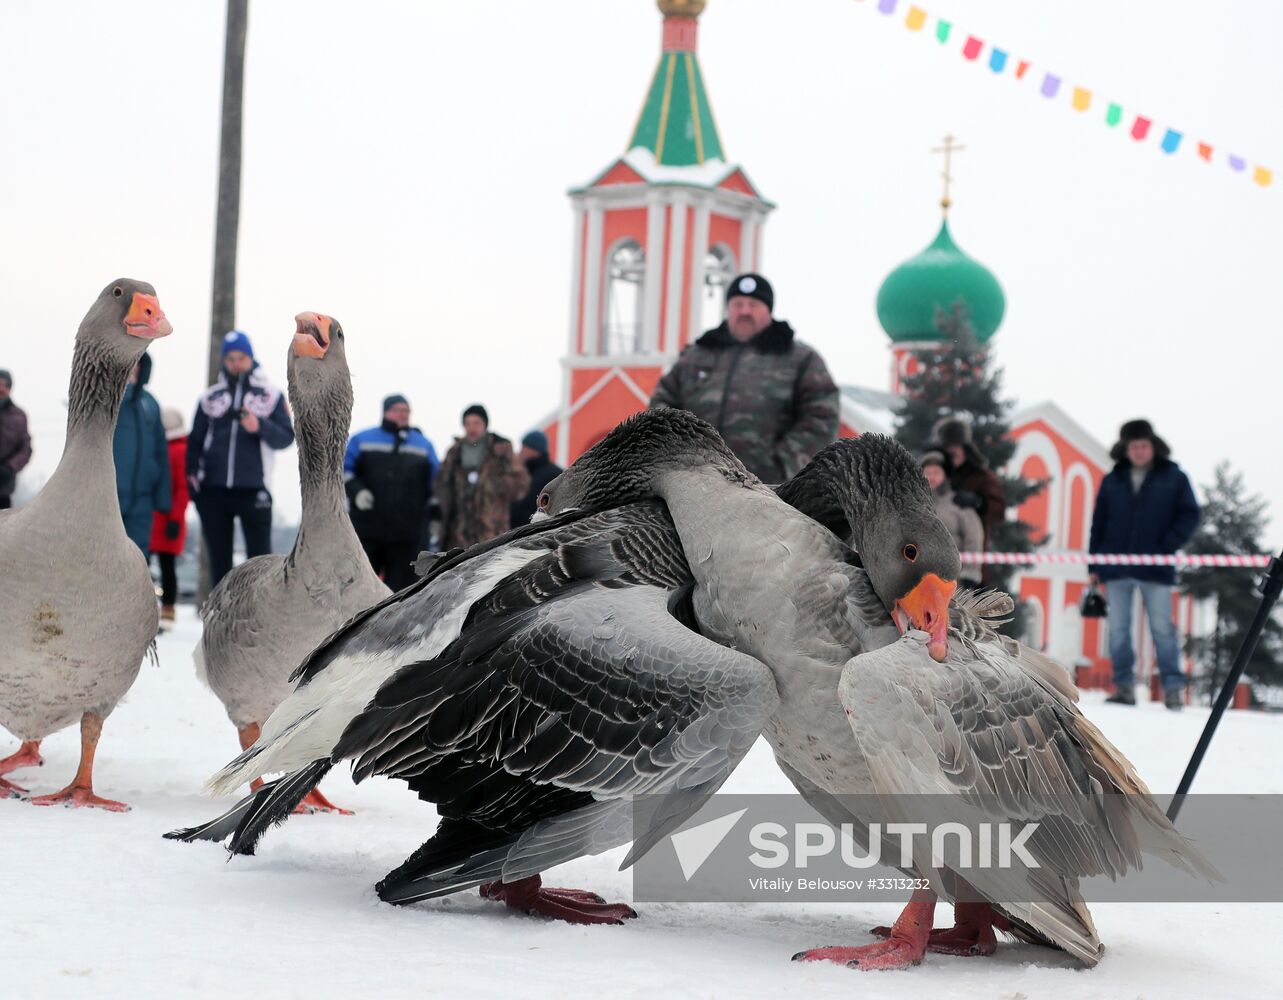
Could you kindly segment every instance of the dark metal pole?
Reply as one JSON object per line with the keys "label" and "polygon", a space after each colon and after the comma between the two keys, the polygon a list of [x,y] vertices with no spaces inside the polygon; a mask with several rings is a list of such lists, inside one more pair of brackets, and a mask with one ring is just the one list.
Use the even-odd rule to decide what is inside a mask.
{"label": "dark metal pole", "polygon": [[[243,78],[247,30],[248,0],[228,0],[227,5],[216,224],[209,347],[206,384],[214,383],[221,366],[221,347],[223,336],[235,326],[236,269],[241,175]],[[208,554],[202,537],[197,605],[202,605],[209,592]]]}
{"label": "dark metal pole", "polygon": [[1283,589],[1283,553],[1271,560],[1258,588],[1263,595],[1262,600],[1231,666],[1229,674],[1218,696],[1203,732],[1167,811],[1167,818],[1174,823],[1220,721],[1232,698],[1234,690],[1254,652],[1261,634]]}

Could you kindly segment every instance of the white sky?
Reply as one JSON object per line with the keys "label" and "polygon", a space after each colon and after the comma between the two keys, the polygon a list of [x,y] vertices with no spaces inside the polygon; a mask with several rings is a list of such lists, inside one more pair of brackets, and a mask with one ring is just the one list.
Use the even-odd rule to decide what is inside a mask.
{"label": "white sky", "polygon": [[[779,206],[765,229],[764,269],[777,289],[777,313],[822,351],[839,382],[886,386],[890,359],[872,304],[885,273],[930,242],[938,223],[939,161],[925,152],[948,131],[962,138],[951,226],[961,247],[994,270],[1008,294],[1008,315],[994,342],[1012,394],[1026,404],[1052,397],[1105,443],[1125,418],[1149,416],[1198,483],[1226,456],[1245,472],[1251,489],[1283,498],[1278,235],[1283,228],[1283,176],[1268,190],[1184,150],[1171,158],[1102,124],[1105,99],[1183,130],[1283,173],[1281,6],[1268,0],[1001,3],[996,0],[922,0],[927,11],[1035,63],[1024,82],[999,75],[901,24],[876,12],[876,0],[711,0],[701,20],[700,57],[725,150]],[[358,427],[377,421],[381,396],[404,391],[421,426],[443,452],[467,403],[484,401],[498,432],[517,437],[557,403],[568,319],[571,216],[565,189],[588,179],[623,151],[659,52],[660,17],[652,0],[342,2],[252,0],[247,59],[238,326],[250,332],[269,373],[282,382],[293,314],[309,308],[336,315],[347,330]],[[224,9],[221,1],[7,4],[0,33],[0,90],[7,141],[0,159],[0,301],[6,316],[0,364],[15,371],[15,399],[31,413],[38,473],[51,472],[61,451],[62,413],[74,329],[100,287],[121,274],[154,282],[176,334],[154,346],[154,394],[188,413],[204,381],[213,238]],[[1094,90],[1097,103],[1085,116],[1036,94],[1043,68]],[[298,509],[292,454],[277,467],[278,508]]]}

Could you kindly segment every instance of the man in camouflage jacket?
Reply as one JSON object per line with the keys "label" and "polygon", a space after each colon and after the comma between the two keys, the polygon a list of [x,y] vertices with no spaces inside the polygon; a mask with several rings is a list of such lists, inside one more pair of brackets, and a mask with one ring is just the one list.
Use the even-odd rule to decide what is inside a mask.
{"label": "man in camouflage jacket", "polygon": [[761,275],[747,274],[736,278],[728,288],[727,319],[687,348],[670,371],[659,381],[649,403],[651,408],[666,406],[688,410],[715,426],[735,454],[764,482],[775,485],[793,477],[820,449],[836,440],[839,423],[839,392],[818,352],[796,339],[789,323],[773,318],[773,289]]}
{"label": "man in camouflage jacket", "polygon": [[529,472],[514,453],[511,441],[488,431],[488,414],[483,406],[474,405],[465,410],[463,416],[464,436],[456,439],[440,466],[435,480],[434,489],[442,511],[441,550],[470,546],[492,538],[510,529],[510,505],[525,494],[530,482]]}

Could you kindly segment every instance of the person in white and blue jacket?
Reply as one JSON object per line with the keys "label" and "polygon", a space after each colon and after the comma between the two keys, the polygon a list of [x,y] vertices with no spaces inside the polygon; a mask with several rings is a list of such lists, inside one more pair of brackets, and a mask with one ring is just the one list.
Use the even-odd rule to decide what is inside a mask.
{"label": "person in white and blue jacket", "polygon": [[357,432],[349,441],[344,460],[344,475],[352,523],[373,567],[394,592],[414,582],[413,562],[425,546],[433,496],[432,484],[439,462],[433,445],[418,428],[410,426],[411,408],[405,396],[396,393],[383,399],[381,425]]}
{"label": "person in white and blue jacket", "polygon": [[248,559],[271,551],[271,507],[270,480],[274,452],[289,447],[295,438],[285,394],[268,380],[255,359],[250,339],[243,331],[230,331],[221,345],[223,365],[217,382],[205,391],[198,402],[188,440],[186,468],[190,491],[198,511],[209,558],[211,591],[232,568],[234,525],[239,517]]}

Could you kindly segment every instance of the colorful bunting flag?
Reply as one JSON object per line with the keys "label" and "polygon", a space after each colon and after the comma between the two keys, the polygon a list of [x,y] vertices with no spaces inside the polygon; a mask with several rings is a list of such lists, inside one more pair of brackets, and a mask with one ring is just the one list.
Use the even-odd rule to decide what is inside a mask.
{"label": "colorful bunting flag", "polygon": [[[929,16],[927,10],[912,4],[907,10],[904,22],[907,29],[916,32],[924,29]],[[1159,146],[1168,156],[1177,153],[1183,141],[1184,133],[1171,127],[1166,127]],[[1078,112],[1087,112],[1092,105],[1093,93],[1089,88],[1074,86],[1071,93],[1071,107]],[[991,46],[987,65],[994,74],[1004,73],[1010,58],[1010,51]],[[1061,75],[1045,72],[1040,87],[1041,95],[1052,100],[1059,95],[1063,81]],[[1129,133],[1138,143],[1148,137],[1153,121],[1147,117],[1136,114]],[[968,35],[962,49],[963,57],[970,61],[978,60],[985,46],[983,40],[973,35]],[[1105,123],[1111,129],[1123,122],[1123,106],[1110,101],[1106,106]],[[951,22],[936,17],[935,36],[939,44],[948,44],[953,26]],[[1252,171],[1252,181],[1263,187],[1273,183],[1273,171],[1257,164]],[[1214,146],[1200,140],[1196,145],[1197,155],[1207,163],[1213,162]],[[1246,172],[1248,165],[1243,157],[1230,154],[1226,158],[1229,168],[1236,172]],[[878,0],[878,11],[886,16],[896,12],[899,0]],[[1018,59],[1013,76],[1019,80],[1024,78],[1032,65],[1028,59]]]}

